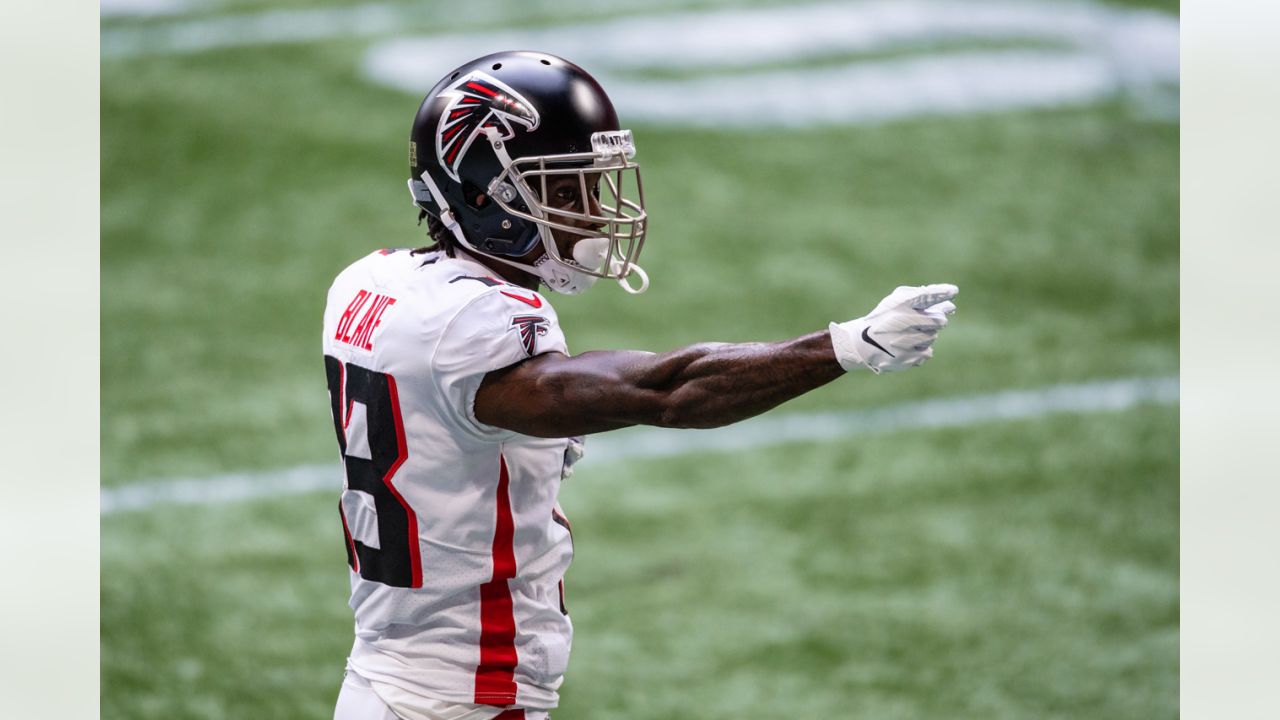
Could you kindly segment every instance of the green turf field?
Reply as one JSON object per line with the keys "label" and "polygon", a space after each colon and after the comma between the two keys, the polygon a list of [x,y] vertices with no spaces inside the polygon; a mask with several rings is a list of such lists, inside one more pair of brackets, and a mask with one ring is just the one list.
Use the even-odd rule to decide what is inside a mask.
{"label": "green turf field", "polygon": [[[578,543],[567,586],[578,637],[557,718],[1168,718],[1178,716],[1177,409],[1166,406],[641,461],[583,464],[561,495]],[[555,302],[573,350],[626,346],[659,351],[695,341],[783,339],[863,314],[897,284],[947,281],[960,285],[959,311],[926,368],[897,376],[848,378],[774,412],[837,410],[1074,382],[1178,373],[1178,123],[1123,95],[1087,105],[796,129],[694,130],[654,123],[634,124],[653,224],[644,259],[653,288],[637,298],[607,286]],[[318,340],[320,313],[331,276],[368,250],[422,242],[404,186],[404,145],[419,98],[368,83],[357,67],[370,38],[344,38],[104,59],[102,66],[102,476],[103,487],[313,464],[335,456]],[[329,718],[352,633],[335,491],[208,507],[163,507],[102,517],[102,705],[104,718]],[[524,3],[521,20],[548,26],[577,16],[550,3]],[[174,18],[104,18],[104,31],[163,26]],[[243,12],[258,4],[207,2],[183,18]],[[662,2],[662,9],[712,6],[714,2]],[[598,16],[638,11],[635,6],[592,10]],[[342,6],[291,0],[284,7]]]}

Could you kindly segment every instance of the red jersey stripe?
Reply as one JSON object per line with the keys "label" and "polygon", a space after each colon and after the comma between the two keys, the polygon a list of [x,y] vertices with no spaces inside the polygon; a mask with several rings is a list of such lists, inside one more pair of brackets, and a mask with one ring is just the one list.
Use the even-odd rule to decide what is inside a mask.
{"label": "red jersey stripe", "polygon": [[500,454],[500,470],[496,501],[496,522],[492,553],[494,571],[491,581],[481,586],[481,619],[480,662],[476,670],[474,702],[478,704],[501,706],[514,704],[517,688],[514,678],[514,671],[518,663],[515,641],[516,632],[512,598],[508,581],[516,576],[516,565],[514,553],[514,522],[509,493],[509,474],[505,459]]}

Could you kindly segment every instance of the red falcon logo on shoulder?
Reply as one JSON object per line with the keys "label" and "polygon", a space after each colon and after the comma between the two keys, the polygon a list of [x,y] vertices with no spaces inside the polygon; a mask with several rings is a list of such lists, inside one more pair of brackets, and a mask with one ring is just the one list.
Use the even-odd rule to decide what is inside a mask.
{"label": "red falcon logo on shoulder", "polygon": [[442,113],[436,135],[436,153],[440,164],[455,181],[460,181],[458,167],[475,140],[484,135],[484,127],[497,128],[503,141],[514,137],[516,130],[512,123],[523,126],[527,131],[534,131],[540,124],[540,115],[528,100],[500,81],[482,72],[476,71],[460,78],[441,94],[451,98]]}
{"label": "red falcon logo on shoulder", "polygon": [[533,315],[513,316],[509,327],[518,330],[523,348],[527,355],[531,357],[536,354],[537,342],[537,337],[546,335],[548,331],[548,322],[545,317]]}

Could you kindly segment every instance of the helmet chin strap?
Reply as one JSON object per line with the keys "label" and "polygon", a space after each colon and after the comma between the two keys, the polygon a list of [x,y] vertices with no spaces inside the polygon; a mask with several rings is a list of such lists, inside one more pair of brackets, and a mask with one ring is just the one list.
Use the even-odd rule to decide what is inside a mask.
{"label": "helmet chin strap", "polygon": [[[649,279],[647,274],[641,266],[633,263],[630,268],[630,272],[627,276],[617,279],[618,284],[628,293],[635,295],[640,294],[646,291],[649,285]],[[632,274],[637,275],[640,281],[639,286],[634,286],[628,281]],[[618,261],[612,261],[617,263]]]}

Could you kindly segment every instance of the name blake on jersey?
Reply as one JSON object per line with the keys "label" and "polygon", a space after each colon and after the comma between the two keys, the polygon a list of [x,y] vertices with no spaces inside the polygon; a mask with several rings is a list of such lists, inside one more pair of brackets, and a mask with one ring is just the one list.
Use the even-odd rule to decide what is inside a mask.
{"label": "name blake on jersey", "polygon": [[372,351],[372,336],[386,310],[396,302],[395,298],[361,289],[348,305],[338,323],[334,339],[366,351]]}

